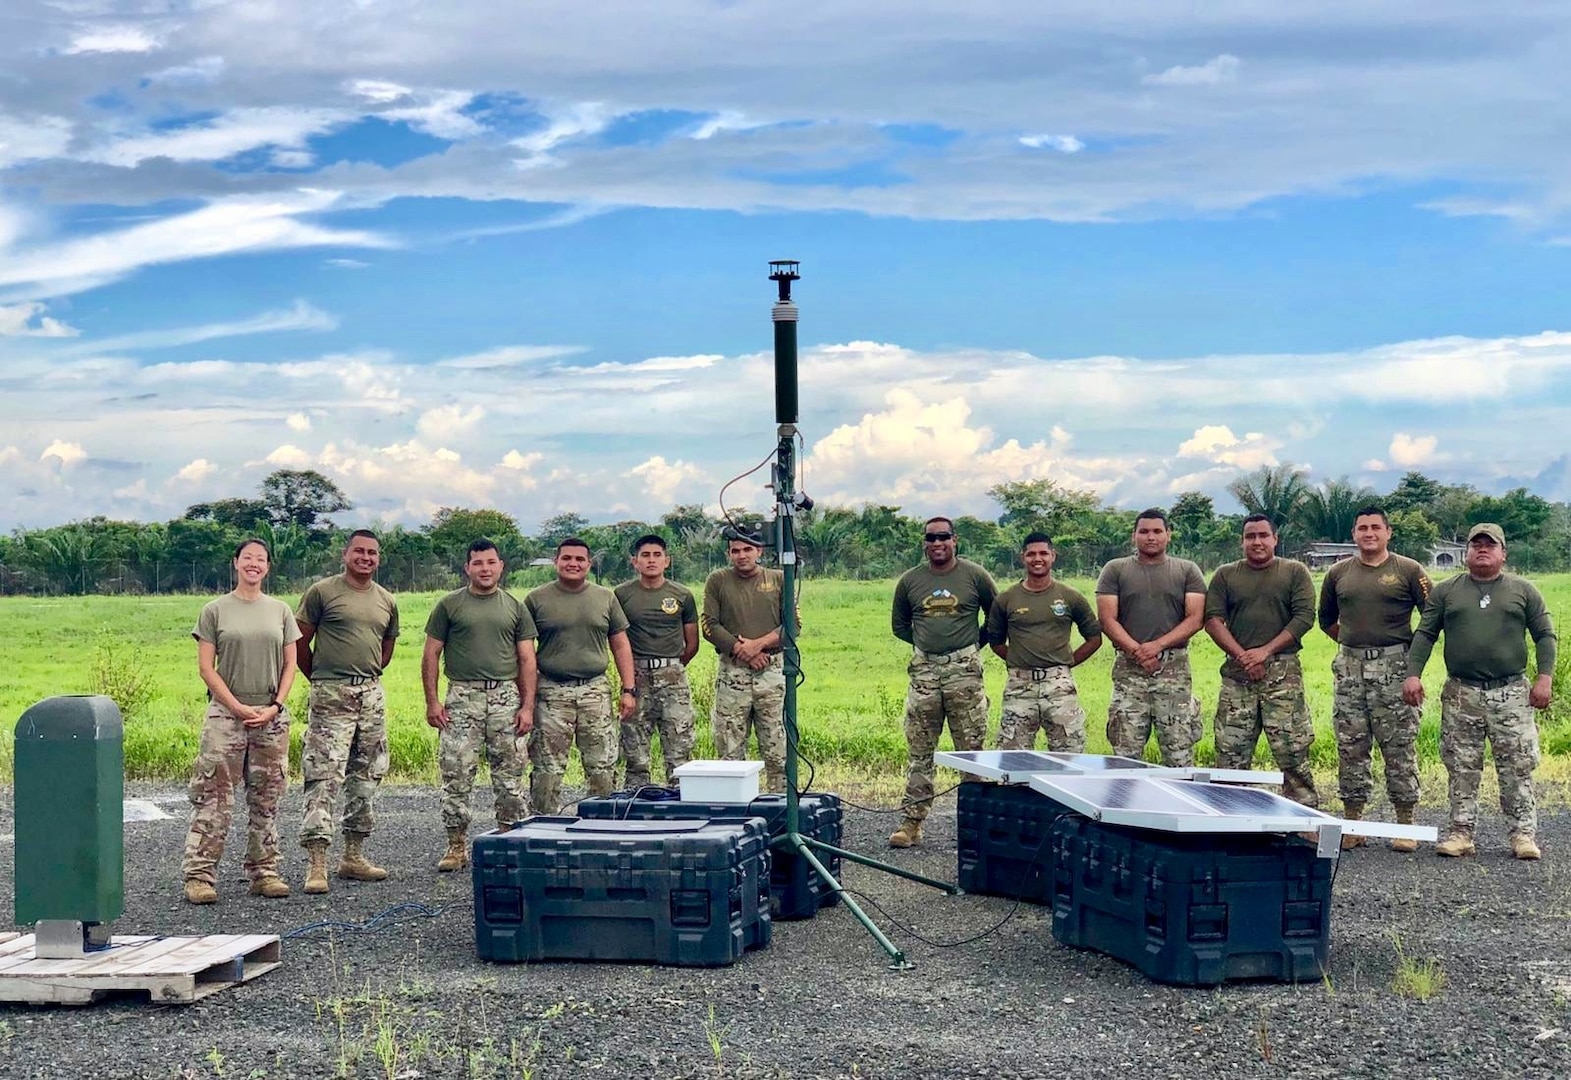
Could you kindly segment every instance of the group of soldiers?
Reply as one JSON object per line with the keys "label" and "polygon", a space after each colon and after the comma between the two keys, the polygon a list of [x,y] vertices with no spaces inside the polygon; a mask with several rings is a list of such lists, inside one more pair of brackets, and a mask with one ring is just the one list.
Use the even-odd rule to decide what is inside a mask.
{"label": "group of soldiers", "polygon": [[[691,590],[665,577],[671,561],[664,538],[644,535],[631,546],[633,577],[613,590],[590,582],[591,549],[576,536],[560,541],[554,556],[555,579],[519,599],[501,586],[506,568],[494,542],[478,538],[466,550],[465,586],[440,598],[426,622],[421,671],[428,725],[437,730],[442,819],[448,841],[436,868],[456,872],[469,862],[470,796],[482,757],[490,766],[496,822],[505,829],[528,815],[560,811],[562,779],[576,745],[590,795],[611,794],[620,757],[629,789],[649,784],[652,736],[658,730],[667,776],[691,758],[695,721],[686,668],[699,649],[699,628],[720,656],[711,722],[716,751],[722,758],[744,758],[750,732],[756,738],[772,790],[785,787],[782,573],[759,565],[763,543],[755,536],[739,532],[728,542],[729,567],[709,575],[701,615]],[[328,855],[339,805],[343,847],[338,877],[377,882],[388,876],[363,850],[375,826],[375,794],[390,760],[381,674],[392,659],[400,629],[397,600],[374,580],[381,549],[373,532],[357,529],[342,551],[343,572],[308,587],[295,612],[259,592],[267,567],[266,544],[247,540],[235,558],[247,605],[265,601],[271,632],[246,638],[232,619],[226,634],[216,632],[216,613],[234,608],[236,593],[211,603],[194,633],[212,702],[191,786],[194,811],[183,870],[187,899],[196,904],[216,901],[216,866],[229,825],[234,787],[245,780],[251,821],[246,868],[255,894],[280,898],[290,893],[277,868],[277,808],[286,756],[288,718],[282,703],[296,670],[311,681],[302,767],[305,809],[299,838],[308,855],[304,892],[329,892]],[[257,773],[259,725],[265,728],[273,772]],[[230,682],[269,704],[260,712],[230,693]],[[613,665],[620,683],[614,716],[607,669]]]}
{"label": "group of soldiers", "polygon": [[[1249,768],[1261,733],[1284,779],[1283,794],[1311,807],[1320,803],[1309,755],[1314,736],[1298,654],[1318,615],[1313,580],[1304,564],[1276,556],[1278,534],[1269,517],[1254,513],[1242,521],[1242,559],[1217,568],[1208,585],[1196,563],[1166,554],[1171,535],[1162,509],[1140,512],[1131,537],[1136,554],[1107,563],[1097,580],[1095,604],[1051,575],[1056,555],[1051,537],[1034,532],[1023,539],[1024,579],[1000,594],[984,569],[957,556],[953,521],[939,516],[924,523],[925,560],[896,584],[892,632],[913,647],[904,725],[910,755],[904,819],[888,840],[897,849],[918,843],[933,794],[933,753],[946,722],[957,750],[982,749],[987,722],[981,650],[990,647],[1007,665],[998,747],[1032,749],[1042,728],[1050,751],[1083,752],[1087,722],[1070,672],[1110,639],[1116,649],[1106,736],[1116,754],[1141,758],[1153,731],[1162,765],[1188,767],[1203,730],[1199,701],[1193,694],[1187,643],[1203,629],[1225,654],[1213,730],[1218,768]],[[1351,536],[1358,551],[1329,570],[1320,588],[1318,624],[1337,644],[1333,714],[1343,818],[1361,819],[1372,795],[1371,747],[1381,749],[1388,795],[1398,823],[1410,824],[1420,795],[1417,744],[1425,665],[1442,634],[1448,679],[1441,697],[1441,755],[1449,776],[1450,826],[1435,850],[1443,856],[1472,856],[1485,741],[1492,746],[1513,856],[1538,860],[1536,803],[1532,775],[1539,759],[1535,711],[1549,707],[1557,641],[1543,597],[1530,582],[1504,571],[1507,539],[1499,525],[1482,523],[1468,529],[1464,573],[1434,587],[1418,562],[1390,551],[1391,528],[1381,507],[1359,508]],[[1537,676],[1526,679],[1528,637],[1535,644]],[[1396,838],[1391,848],[1416,851],[1416,841]],[[1362,846],[1364,838],[1348,836],[1343,848]]]}
{"label": "group of soldiers", "polygon": [[[1171,536],[1163,510],[1141,511],[1131,534],[1135,553],[1104,566],[1094,603],[1053,576],[1055,543],[1040,531],[1023,538],[1024,579],[1000,593],[987,571],[958,555],[953,521],[935,516],[923,525],[924,562],[903,574],[894,590],[892,633],[913,647],[903,727],[910,758],[902,821],[888,841],[896,849],[918,844],[934,793],[934,752],[946,724],[957,750],[982,749],[989,721],[981,650],[988,647],[1007,664],[998,747],[1032,749],[1040,729],[1052,751],[1083,752],[1087,723],[1071,672],[1110,639],[1115,649],[1107,738],[1116,753],[1140,758],[1153,734],[1163,765],[1190,766],[1203,728],[1186,646],[1202,628],[1225,653],[1214,726],[1217,766],[1247,769],[1263,732],[1290,798],[1319,805],[1309,754],[1314,737],[1298,654],[1317,617],[1314,585],[1304,564],[1276,556],[1277,530],[1263,514],[1242,522],[1242,559],[1220,567],[1207,585],[1197,564],[1167,554]],[[554,580],[518,599],[501,586],[506,568],[493,541],[478,538],[466,552],[466,585],[440,598],[427,619],[421,669],[427,721],[438,733],[442,820],[448,839],[436,869],[455,872],[469,863],[470,796],[481,757],[489,763],[497,825],[560,811],[562,779],[576,745],[590,795],[611,794],[620,757],[627,789],[650,783],[651,739],[658,730],[666,776],[691,758],[695,721],[686,669],[704,636],[719,656],[710,724],[717,757],[743,759],[755,737],[770,791],[785,788],[783,574],[760,565],[761,539],[731,529],[727,567],[708,575],[700,610],[691,591],[670,579],[666,540],[650,533],[631,545],[632,578],[612,590],[590,582],[591,550],[575,536],[557,544]],[[1434,587],[1418,563],[1389,551],[1391,529],[1382,509],[1359,509],[1353,533],[1357,554],[1330,569],[1319,596],[1319,627],[1336,642],[1334,716],[1343,817],[1360,819],[1372,795],[1371,747],[1379,746],[1396,821],[1410,824],[1420,795],[1416,744],[1425,664],[1442,634],[1448,678],[1442,697],[1441,744],[1450,787],[1451,827],[1436,851],[1453,857],[1473,854],[1484,743],[1492,743],[1513,855],[1536,860],[1536,710],[1549,705],[1556,639],[1542,596],[1530,582],[1504,571],[1505,534],[1491,523],[1469,529],[1465,573]],[[212,705],[192,786],[193,819],[184,868],[188,900],[210,904],[233,788],[246,760],[271,760],[271,771],[244,773],[253,823],[246,867],[258,895],[289,895],[276,867],[276,811],[283,784],[276,737],[288,729],[282,701],[295,668],[311,681],[303,761],[306,894],[328,892],[327,856],[341,799],[341,878],[375,882],[388,876],[363,851],[389,752],[381,677],[400,633],[397,601],[374,580],[381,552],[374,533],[358,529],[343,549],[343,573],[311,585],[294,612],[269,613],[268,664],[228,667],[265,706],[251,707],[226,688],[224,650],[207,628],[210,613],[258,600],[261,577],[237,554],[238,592],[209,606],[196,631]],[[1535,642],[1538,677],[1526,682],[1527,636]],[[607,668],[614,665],[619,683],[614,713]],[[253,744],[268,732],[267,758]]]}

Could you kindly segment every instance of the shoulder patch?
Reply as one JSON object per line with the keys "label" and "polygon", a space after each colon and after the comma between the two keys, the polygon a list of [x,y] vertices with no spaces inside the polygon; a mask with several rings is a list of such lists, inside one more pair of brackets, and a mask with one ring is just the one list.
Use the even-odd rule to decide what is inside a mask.
{"label": "shoulder patch", "polygon": [[661,600],[660,609],[664,614],[676,614],[679,610],[680,605],[677,599],[673,597],[666,597]]}

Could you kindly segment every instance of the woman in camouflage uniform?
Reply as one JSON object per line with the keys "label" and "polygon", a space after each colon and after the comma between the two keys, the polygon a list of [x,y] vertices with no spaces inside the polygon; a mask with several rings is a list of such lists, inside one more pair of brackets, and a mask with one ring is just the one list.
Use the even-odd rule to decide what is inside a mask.
{"label": "woman in camouflage uniform", "polygon": [[205,605],[192,633],[198,644],[198,666],[210,698],[189,791],[193,811],[182,864],[185,900],[196,905],[216,902],[216,871],[230,827],[235,787],[244,780],[248,810],[248,843],[244,866],[252,894],[278,899],[289,895],[289,886],[278,874],[277,810],[286,785],[290,720],[284,704],[296,673],[296,644],[301,632],[288,605],[263,593],[262,586],[270,568],[270,552],[265,542],[254,538],[243,541],[234,554],[235,590]]}

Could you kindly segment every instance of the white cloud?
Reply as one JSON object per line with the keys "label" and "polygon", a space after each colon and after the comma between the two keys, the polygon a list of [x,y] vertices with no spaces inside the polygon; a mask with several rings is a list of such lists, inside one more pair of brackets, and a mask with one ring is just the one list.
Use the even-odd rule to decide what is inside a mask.
{"label": "white cloud", "polygon": [[34,337],[53,338],[76,337],[80,331],[52,317],[44,315],[45,305],[39,302],[28,302],[12,305],[0,305],[0,337]]}
{"label": "white cloud", "polygon": [[1050,149],[1066,154],[1074,154],[1083,150],[1086,146],[1081,140],[1072,135],[1054,135],[1041,134],[1020,136],[1019,143],[1027,147],[1037,149]]}
{"label": "white cloud", "polygon": [[477,353],[441,359],[437,362],[438,366],[451,369],[481,371],[521,366],[539,361],[563,358],[588,351],[582,346],[551,346],[506,346]]}
{"label": "white cloud", "polygon": [[465,440],[486,414],[486,410],[480,405],[466,406],[454,403],[426,410],[419,418],[416,426],[419,433],[433,440]]}
{"label": "white cloud", "polygon": [[768,121],[751,120],[741,113],[734,111],[723,111],[712,116],[705,120],[690,134],[690,138],[701,141],[710,139],[719,134],[734,132],[742,132],[768,126]]}
{"label": "white cloud", "polygon": [[178,470],[175,474],[175,479],[189,483],[198,483],[219,470],[215,464],[204,458],[196,458]]}
{"label": "white cloud", "polygon": [[1227,425],[1207,425],[1195,430],[1194,434],[1178,446],[1177,453],[1180,458],[1201,458],[1244,471],[1249,471],[1264,466],[1274,466],[1279,463],[1275,452],[1283,447],[1282,441],[1259,432],[1249,432],[1239,439]]}
{"label": "white cloud", "polygon": [[87,451],[79,444],[56,439],[48,445],[39,457],[39,462],[46,462],[51,458],[56,459],[61,466],[68,468],[79,464],[88,458]]}
{"label": "white cloud", "polygon": [[1241,63],[1239,58],[1231,54],[1223,53],[1200,65],[1194,66],[1173,66],[1159,73],[1146,76],[1141,81],[1148,85],[1173,86],[1190,86],[1213,85],[1236,80]]}
{"label": "white cloud", "polygon": [[58,295],[95,287],[150,265],[232,254],[317,246],[390,247],[387,239],[367,231],[324,228],[301,220],[304,216],[329,210],[341,199],[335,191],[304,190],[267,196],[244,196],[215,200],[198,209],[100,233],[64,239],[25,250],[0,251],[0,286],[25,286],[37,293]]}
{"label": "white cloud", "polygon": [[601,102],[583,102],[568,107],[550,116],[544,128],[529,135],[512,140],[512,145],[526,154],[514,163],[521,168],[536,168],[541,166],[559,164],[551,151],[571,141],[596,134],[603,130],[615,114]]}
{"label": "white cloud", "polygon": [[538,452],[523,454],[515,449],[510,449],[502,458],[500,463],[502,467],[512,470],[521,472],[528,471],[543,461],[544,455]]}
{"label": "white cloud", "polygon": [[301,150],[275,149],[270,155],[269,159],[274,168],[283,169],[302,170],[311,168],[315,163],[315,155],[309,151]]}
{"label": "white cloud", "polygon": [[128,168],[157,157],[179,162],[218,162],[253,149],[270,146],[303,152],[307,140],[350,122],[355,116],[343,110],[284,107],[246,107],[233,109],[216,118],[198,124],[131,135],[113,136],[83,155],[84,160]]}
{"label": "white cloud", "polygon": [[216,82],[221,78],[225,68],[225,60],[220,56],[209,56],[198,58],[188,63],[165,68],[148,74],[145,78],[148,83],[178,87],[191,87],[211,84]]}
{"label": "white cloud", "polygon": [[1436,460],[1438,441],[1436,436],[1416,436],[1405,433],[1397,433],[1393,437],[1388,450],[1388,454],[1393,465],[1404,468],[1414,468],[1426,465]]}
{"label": "white cloud", "polygon": [[311,467],[316,462],[312,455],[301,448],[291,444],[283,444],[270,451],[263,460],[265,464],[281,468],[304,469]]}
{"label": "white cloud", "polygon": [[286,419],[286,424],[292,431],[301,432],[309,431],[312,426],[311,418],[304,413],[296,412],[290,414]]}
{"label": "white cloud", "polygon": [[1382,472],[1387,471],[1389,467],[1385,461],[1377,458],[1372,458],[1367,460],[1363,464],[1364,470],[1371,472]]}
{"label": "white cloud", "polygon": [[331,258],[324,260],[324,265],[338,269],[367,269],[371,264],[362,260],[347,258]]}
{"label": "white cloud", "polygon": [[188,327],[144,331],[84,342],[62,351],[63,355],[101,355],[118,352],[168,348],[227,338],[270,333],[302,331],[327,331],[337,327],[337,318],[302,300],[297,300],[290,308],[262,312],[255,316],[231,322],[205,324]]}
{"label": "white cloud", "polygon": [[623,475],[638,481],[647,500],[657,505],[673,505],[679,501],[679,493],[705,477],[704,471],[695,465],[681,460],[669,461],[662,455],[654,455],[628,470]]}
{"label": "white cloud", "polygon": [[[0,169],[5,169],[22,162],[52,158],[62,155],[69,145],[73,128],[71,120],[54,116],[17,116],[0,109]],[[0,241],[5,238],[0,231]]]}
{"label": "white cloud", "polygon": [[68,55],[81,55],[123,53],[147,53],[158,49],[161,43],[158,37],[141,27],[129,25],[112,25],[93,28],[76,34],[62,51]]}
{"label": "white cloud", "polygon": [[21,463],[24,459],[21,451],[16,445],[8,445],[0,449],[0,466],[9,466]]}

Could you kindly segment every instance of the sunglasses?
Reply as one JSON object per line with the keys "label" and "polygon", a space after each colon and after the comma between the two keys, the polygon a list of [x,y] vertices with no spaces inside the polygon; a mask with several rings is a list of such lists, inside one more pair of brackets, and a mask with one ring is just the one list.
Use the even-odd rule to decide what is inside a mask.
{"label": "sunglasses", "polygon": [[954,533],[950,532],[928,532],[923,535],[924,542],[933,543],[947,541],[954,538]]}

